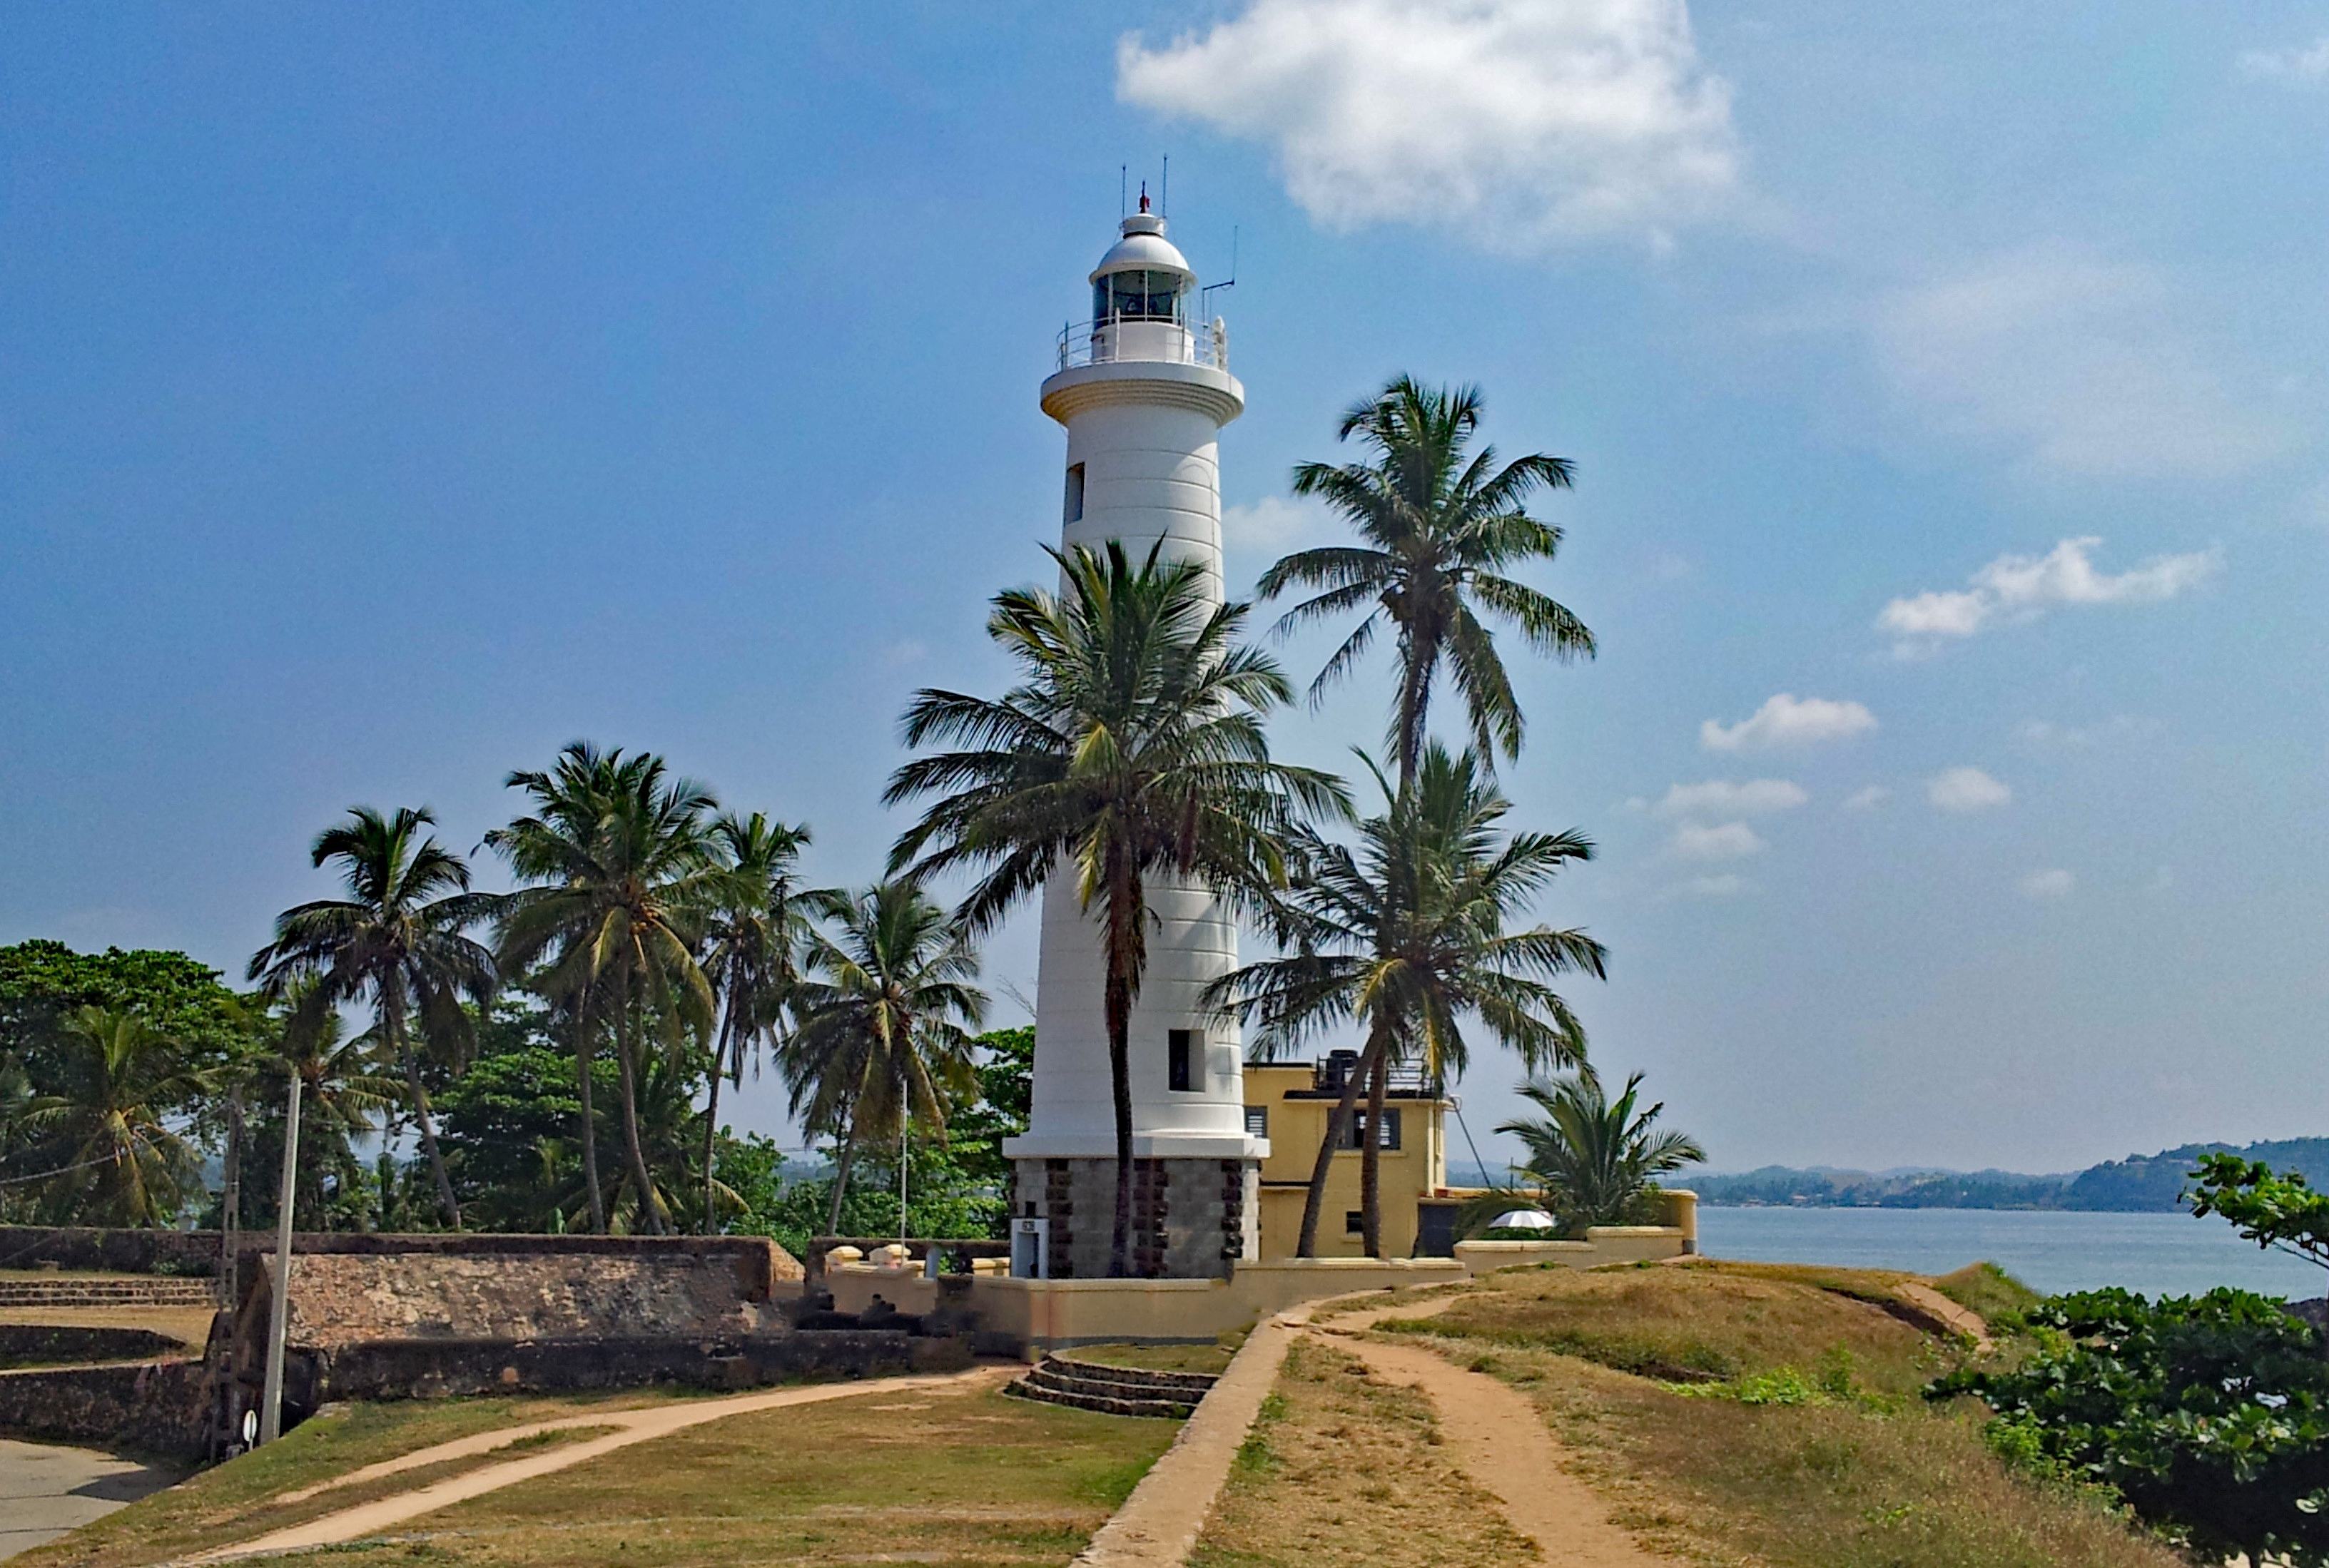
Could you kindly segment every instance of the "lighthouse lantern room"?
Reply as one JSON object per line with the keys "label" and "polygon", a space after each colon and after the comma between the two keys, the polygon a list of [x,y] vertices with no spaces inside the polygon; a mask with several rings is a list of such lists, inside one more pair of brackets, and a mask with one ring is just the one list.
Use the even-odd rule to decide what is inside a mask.
{"label": "lighthouse lantern room", "polygon": [[[1228,371],[1226,325],[1191,321],[1201,297],[1195,275],[1144,197],[1089,277],[1094,318],[1061,334],[1058,370],[1042,383],[1040,406],[1067,431],[1061,539],[1066,548],[1122,542],[1136,561],[1156,546],[1164,559],[1197,562],[1215,604],[1223,596],[1218,451],[1220,430],[1243,410],[1243,388]],[[1240,1038],[1235,1025],[1202,1007],[1204,989],[1236,966],[1236,921],[1204,887],[1164,876],[1146,884],[1154,924],[1128,1040],[1135,1160],[1130,1271],[1144,1277],[1221,1277],[1259,1254],[1259,1163],[1268,1149],[1246,1123]],[[1071,877],[1049,884],[1042,905],[1032,1113],[1027,1132],[1004,1145],[1016,1168],[1014,1229],[1042,1244],[1017,1250],[1014,1270],[1058,1278],[1098,1278],[1108,1272],[1115,1209],[1115,1124],[1103,1002],[1104,970],[1099,926],[1080,906]]]}

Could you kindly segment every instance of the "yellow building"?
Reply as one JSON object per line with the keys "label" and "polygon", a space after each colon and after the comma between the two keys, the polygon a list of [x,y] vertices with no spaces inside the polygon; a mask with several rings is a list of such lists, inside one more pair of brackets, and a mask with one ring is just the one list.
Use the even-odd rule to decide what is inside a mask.
{"label": "yellow building", "polygon": [[[1244,1071],[1248,1132],[1269,1140],[1271,1153],[1259,1169],[1260,1257],[1265,1262],[1295,1256],[1311,1172],[1347,1074],[1353,1070],[1357,1053],[1344,1051],[1316,1063],[1248,1065]],[[1411,1073],[1393,1073],[1380,1130],[1382,1256],[1450,1255],[1455,1239],[1453,1220],[1464,1197],[1447,1188],[1445,1116],[1454,1104]],[[1363,1095],[1344,1142],[1333,1158],[1317,1240],[1318,1257],[1363,1256],[1360,1211],[1365,1103]]]}

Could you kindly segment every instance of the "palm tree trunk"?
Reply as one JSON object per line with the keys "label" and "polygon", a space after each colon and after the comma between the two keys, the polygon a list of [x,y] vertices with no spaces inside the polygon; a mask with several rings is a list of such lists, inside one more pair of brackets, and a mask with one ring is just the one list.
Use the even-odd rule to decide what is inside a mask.
{"label": "palm tree trunk", "polygon": [[419,1075],[417,1056],[408,1049],[403,1053],[406,1081],[414,1109],[424,1152],[431,1171],[440,1206],[449,1227],[456,1232],[463,1227],[462,1214],[440,1150],[426,1094]]}
{"label": "palm tree trunk", "polygon": [[622,1102],[621,1106],[626,1160],[638,1199],[639,1209],[646,1234],[660,1235],[665,1233],[664,1216],[644,1156],[636,1113],[636,1073],[632,1053],[636,1029],[626,986],[618,990],[622,1005],[618,1016],[618,1054]]}
{"label": "palm tree trunk", "polygon": [[1115,1131],[1116,1181],[1108,1277],[1122,1278],[1130,1274],[1130,1235],[1132,1226],[1133,1161],[1133,1120],[1128,1066],[1128,1033],[1131,1005],[1130,987],[1111,961],[1104,998],[1108,1047]]}
{"label": "palm tree trunk", "polygon": [[238,1080],[229,1091],[227,1108],[227,1135],[222,1177],[221,1230],[221,1276],[223,1288],[223,1303],[230,1311],[239,1310],[239,1263],[240,1170],[244,1136],[242,1085]]}
{"label": "palm tree trunk", "polygon": [[708,1094],[703,1145],[703,1234],[708,1236],[719,1234],[714,1207],[715,1180],[713,1166],[716,1150],[718,1113],[724,1061],[730,1053],[730,1044],[723,1031],[721,1047],[715,1051]]}
{"label": "palm tree trunk", "polygon": [[1306,1196],[1297,1255],[1305,1258],[1315,1257],[1325,1195],[1334,1157],[1348,1132],[1358,1095],[1373,1063],[1388,1042],[1388,1030],[1378,1021],[1358,1063],[1345,1080],[1315,1160]]}
{"label": "palm tree trunk", "polygon": [[462,1226],[460,1210],[438,1142],[424,1089],[419,1075],[417,1057],[408,1038],[402,996],[391,990],[382,998],[391,1039],[390,1043],[402,1067],[414,1117],[420,1132],[423,1150],[436,1187],[440,1207],[450,1228],[457,1232]]}
{"label": "palm tree trunk", "polygon": [[1362,1209],[1364,1252],[1370,1257],[1381,1257],[1380,1154],[1382,1140],[1389,1062],[1387,1051],[1377,1054],[1368,1076],[1369,1107],[1362,1151]]}
{"label": "palm tree trunk", "polygon": [[588,992],[574,1004],[572,1022],[575,1031],[580,1149],[585,1177],[591,1231],[601,1235],[607,1234],[608,1226],[595,1141],[595,1119],[592,1096],[593,1035]]}
{"label": "palm tree trunk", "polygon": [[838,1235],[854,1149],[854,1120],[853,1116],[844,1124],[839,1139],[834,1189],[828,1217],[827,1235]]}
{"label": "palm tree trunk", "polygon": [[1402,636],[1400,688],[1398,699],[1399,783],[1402,794],[1410,786],[1425,743],[1430,668],[1429,661]]}

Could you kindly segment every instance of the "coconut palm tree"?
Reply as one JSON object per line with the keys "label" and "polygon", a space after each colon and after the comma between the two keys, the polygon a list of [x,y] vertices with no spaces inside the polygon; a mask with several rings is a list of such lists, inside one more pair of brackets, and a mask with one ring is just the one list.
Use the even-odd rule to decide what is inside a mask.
{"label": "coconut palm tree", "polygon": [[457,1065],[474,1046],[474,1024],[461,999],[484,1004],[497,984],[494,955],[465,933],[488,915],[492,900],[470,891],[470,872],[463,859],[422,832],[436,821],[429,811],[401,808],[387,817],[371,807],[354,807],[347,821],[319,834],[310,854],[315,868],[337,861],[349,897],[301,904],[278,916],[274,940],[251,959],[248,974],[275,998],[298,995],[294,1027],[315,1029],[325,1012],[361,1000],[372,1008],[373,1031],[400,1069],[447,1225],[461,1227],[459,1206],[444,1164],[420,1069],[420,1046]]}
{"label": "coconut palm tree", "polygon": [[170,1125],[169,1117],[211,1088],[209,1078],[179,1041],[160,1033],[135,1010],[83,1006],[66,1017],[59,1038],[63,1094],[33,1097],[23,1112],[29,1162],[44,1167],[43,1205],[52,1223],[155,1226],[168,1224],[186,1197],[199,1191],[200,1166],[193,1148]]}
{"label": "coconut palm tree", "polygon": [[1516,1173],[1538,1185],[1544,1203],[1562,1223],[1564,1234],[1581,1235],[1589,1225],[1624,1224],[1642,1196],[1654,1188],[1655,1178],[1706,1159],[1702,1146],[1685,1134],[1654,1127],[1664,1109],[1663,1102],[1636,1110],[1641,1075],[1636,1072],[1615,1100],[1609,1099],[1599,1081],[1588,1074],[1523,1084],[1518,1092],[1544,1113],[1541,1118],[1521,1118],[1500,1124],[1495,1131],[1519,1137],[1528,1153]]}
{"label": "coconut palm tree", "polygon": [[598,1026],[610,1025],[619,1075],[625,1158],[632,1191],[643,1199],[638,1228],[654,1235],[667,1229],[665,1209],[646,1166],[638,1124],[638,1035],[643,1016],[655,1022],[666,1050],[681,1050],[685,1036],[709,1037],[716,1010],[712,986],[696,957],[703,911],[712,906],[720,870],[710,828],[717,803],[702,785],[670,775],[663,758],[644,753],[630,756],[579,741],[564,747],[552,770],[512,772],[505,783],[529,794],[535,810],[486,837],[530,885],[504,897],[500,906],[500,957],[513,973],[548,960],[537,982],[573,1019],[585,1164],[594,1229],[606,1230],[607,1210],[597,1171],[589,1097],[589,1068]]}
{"label": "coconut palm tree", "polygon": [[748,1058],[779,1029],[797,976],[796,954],[804,923],[796,876],[798,853],[811,840],[806,826],[775,823],[755,812],[748,819],[724,814],[713,824],[713,838],[725,865],[712,891],[703,966],[720,1001],[720,1023],[712,1058],[702,1140],[704,1234],[718,1231],[713,1174],[722,1079],[739,1084]]}
{"label": "coconut palm tree", "polygon": [[1256,1053],[1268,1057],[1333,1028],[1356,1024],[1365,1040],[1355,1071],[1347,1076],[1313,1169],[1297,1251],[1313,1256],[1331,1158],[1346,1141],[1362,1084],[1371,1095],[1363,1157],[1363,1215],[1367,1252],[1380,1252],[1380,1207],[1376,1178],[1387,1063],[1407,1055],[1433,1085],[1460,1075],[1469,1057],[1465,1019],[1476,1019],[1491,1038],[1516,1051],[1531,1070],[1584,1063],[1584,1030],[1551,982],[1570,972],[1603,976],[1604,949],[1582,931],[1514,925],[1564,865],[1591,858],[1594,846],[1578,833],[1499,832],[1510,805],[1473,752],[1452,756],[1436,742],[1426,748],[1414,780],[1400,789],[1369,761],[1385,808],[1359,825],[1355,850],[1302,829],[1291,842],[1299,874],[1287,892],[1269,903],[1267,921],[1287,955],[1249,964],[1216,984],[1213,994],[1257,1027]]}
{"label": "coconut palm tree", "polygon": [[909,708],[904,732],[910,746],[952,742],[963,747],[914,759],[893,774],[885,801],[941,796],[897,844],[893,864],[918,858],[924,873],[965,867],[981,873],[959,910],[971,930],[983,933],[1055,877],[1069,878],[1081,908],[1098,916],[1115,1120],[1116,1188],[1110,1274],[1127,1272],[1131,1217],[1132,1138],[1128,1059],[1129,1018],[1146,971],[1151,879],[1193,881],[1239,904],[1285,881],[1279,837],[1297,812],[1347,811],[1339,780],[1270,761],[1260,715],[1291,697],[1285,677],[1265,654],[1237,643],[1248,607],[1211,604],[1201,568],[1191,562],[1161,563],[1155,548],[1137,568],[1113,541],[1103,555],[1082,547],[1052,556],[1062,570],[1062,592],[1014,588],[997,596],[987,631],[1018,662],[1023,681],[998,700],[925,689]]}
{"label": "coconut palm tree", "polygon": [[1471,449],[1483,406],[1477,388],[1429,389],[1403,375],[1345,413],[1336,438],[1358,437],[1375,453],[1372,463],[1298,465],[1292,478],[1295,494],[1319,498],[1350,522],[1362,542],[1300,550],[1280,559],[1259,578],[1257,593],[1266,601],[1295,589],[1317,590],[1281,617],[1278,632],[1363,609],[1365,613],[1312,681],[1313,701],[1353,668],[1387,620],[1395,636],[1400,670],[1387,744],[1403,782],[1422,757],[1432,688],[1444,669],[1462,698],[1475,750],[1517,757],[1524,720],[1485,615],[1509,623],[1531,646],[1563,661],[1594,654],[1594,635],[1570,609],[1504,574],[1517,565],[1554,559],[1562,537],[1561,529],[1527,515],[1524,504],[1536,491],[1570,487],[1574,468],[1566,459],[1532,453],[1499,466],[1492,446]]}
{"label": "coconut palm tree", "polygon": [[826,890],[807,897],[811,908],[831,929],[812,929],[804,939],[793,1005],[796,1025],[778,1050],[797,1121],[837,1139],[836,1172],[827,1231],[838,1225],[853,1156],[861,1140],[901,1140],[915,1122],[942,1137],[953,1103],[976,1087],[972,1032],[984,1019],[987,996],[971,983],[980,971],[976,948],[965,927],[911,879],[899,878],[850,894]]}

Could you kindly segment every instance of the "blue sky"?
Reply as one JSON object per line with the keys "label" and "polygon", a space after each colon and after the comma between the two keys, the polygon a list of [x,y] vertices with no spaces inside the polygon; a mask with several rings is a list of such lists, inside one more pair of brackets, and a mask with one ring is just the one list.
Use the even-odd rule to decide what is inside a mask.
{"label": "blue sky", "polygon": [[[1573,457],[1580,484],[1543,509],[1570,540],[1541,581],[1598,630],[1598,662],[1522,669],[1532,741],[1506,780],[1525,822],[1587,829],[1603,850],[1545,908],[1610,944],[1612,979],[1576,991],[1605,1073],[1639,1068],[1724,1169],[1775,1160],[2062,1168],[2187,1140],[2327,1132],[2328,588],[2328,25],[2301,5],[1680,6],[1666,0],[1236,0],[1220,6],[547,7],[6,7],[0,69],[0,938],[182,947],[234,972],[281,906],[322,890],[303,847],[350,803],[430,803],[465,850],[511,810],[499,780],[577,736],[661,751],[734,803],[812,822],[819,876],[863,880],[898,825],[875,803],[913,687],[1001,683],[979,630],[986,594],[1040,575],[1062,446],[1034,391],[1117,214],[1118,167],[1173,159],[1173,232],[1210,281],[1240,261],[1221,308],[1250,408],[1222,446],[1233,578],[1334,526],[1284,498],[1291,464],[1329,455],[1337,411],[1396,371],[1482,384],[1495,442]],[[1333,764],[1381,728],[1381,665],[1324,709],[1277,726],[1287,755]],[[1490,1056],[1464,1087],[1476,1133],[1508,1112],[1512,1068]],[[1033,991],[1032,920],[993,944],[989,978]],[[768,1083],[740,1116],[778,1125]]]}

